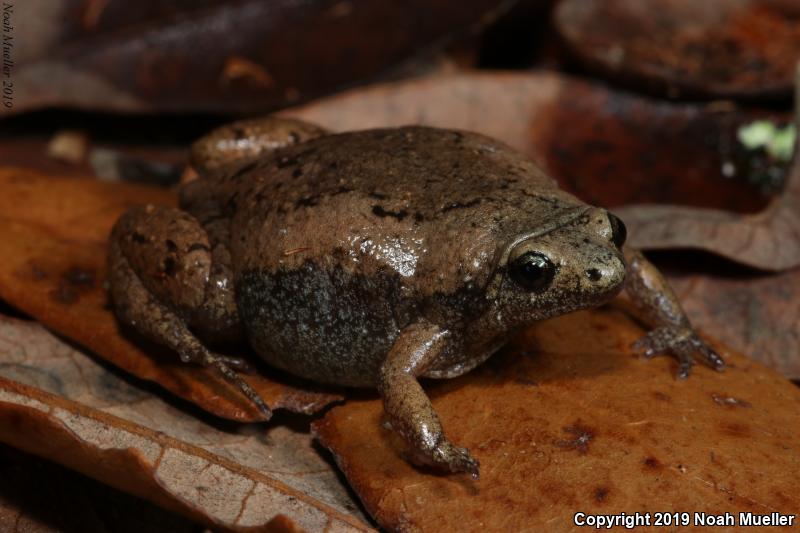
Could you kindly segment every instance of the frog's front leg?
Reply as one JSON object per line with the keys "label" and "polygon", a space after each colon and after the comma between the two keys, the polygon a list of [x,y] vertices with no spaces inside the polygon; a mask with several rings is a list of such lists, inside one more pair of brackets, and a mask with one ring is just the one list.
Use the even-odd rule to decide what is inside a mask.
{"label": "frog's front leg", "polygon": [[414,462],[446,469],[452,472],[467,472],[477,479],[479,475],[479,465],[466,449],[454,446],[444,435],[440,421],[429,399],[416,379],[434,362],[450,336],[449,332],[429,323],[417,323],[404,329],[394,343],[381,368],[379,386],[384,403],[384,408],[391,420],[392,426],[409,445]]}
{"label": "frog's front leg", "polygon": [[679,303],[677,298],[660,272],[637,250],[627,247],[623,248],[627,266],[626,291],[635,305],[644,313],[647,320],[654,328],[644,337],[635,343],[635,347],[644,351],[645,356],[649,357],[668,352],[674,355],[679,361],[678,378],[684,378],[688,376],[695,357],[701,358],[714,368],[720,371],[725,365],[723,359],[708,346],[697,334]]}
{"label": "frog's front leg", "polygon": [[272,414],[260,397],[231,367],[244,368],[243,361],[213,353],[197,338],[190,328],[204,334],[204,338],[228,340],[240,326],[232,286],[229,279],[230,269],[224,260],[229,257],[223,244],[213,242],[195,218],[183,211],[172,208],[148,206],[130,209],[120,218],[113,228],[109,248],[109,279],[112,301],[121,320],[152,340],[177,352],[182,360],[216,368],[258,406],[267,419]]}

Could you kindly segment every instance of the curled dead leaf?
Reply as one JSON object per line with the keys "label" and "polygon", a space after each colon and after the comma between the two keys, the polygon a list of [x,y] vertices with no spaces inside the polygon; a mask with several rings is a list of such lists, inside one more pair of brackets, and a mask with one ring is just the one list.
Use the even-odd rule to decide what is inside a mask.
{"label": "curled dead leaf", "polygon": [[608,308],[574,313],[537,324],[514,341],[513,346],[467,376],[428,387],[449,438],[469,448],[481,462],[481,479],[475,483],[465,477],[436,475],[414,467],[404,460],[401,442],[381,426],[383,412],[380,399],[349,402],[332,410],[313,427],[324,445],[329,448],[370,514],[386,529],[394,531],[460,530],[465,531],[573,530],[575,512],[605,514],[638,511],[723,513],[740,511],[796,513],[799,506],[795,474],[800,466],[800,390],[776,373],[715,343],[730,365],[723,373],[699,366],[688,380],[674,380],[675,363],[669,357],[645,361],[634,356],[629,345],[644,332],[620,311]]}
{"label": "curled dead leaf", "polygon": [[[150,203],[168,205],[175,204],[174,195],[159,189],[118,184],[107,184],[85,179],[57,179],[21,169],[0,168],[0,256],[5,258],[0,267],[0,298],[60,333],[91,350],[114,365],[143,379],[155,382],[175,394],[218,416],[245,421],[260,420],[263,415],[234,387],[213,371],[181,363],[174,355],[164,351],[121,329],[110,308],[104,286],[106,263],[106,239],[115,220],[130,206]],[[271,408],[311,413],[342,397],[336,394],[303,388],[297,381],[253,375],[244,377]]]}
{"label": "curled dead leaf", "polygon": [[761,273],[718,265],[713,269],[698,269],[687,253],[667,259],[670,284],[676,292],[684,309],[694,325],[706,331],[713,331],[726,341],[728,345],[769,367],[780,372],[789,379],[800,380],[800,354],[798,350],[800,315],[800,268],[776,273]]}
{"label": "curled dead leaf", "polygon": [[615,211],[631,229],[629,242],[636,247],[647,249],[690,248],[707,250],[748,266],[769,271],[780,271],[800,266],[800,180],[793,176],[781,196],[773,201],[765,211],[754,215],[745,215],[710,209],[697,209],[679,206],[634,205],[619,208]]}
{"label": "curled dead leaf", "polygon": [[604,76],[616,80],[634,83],[670,96],[684,95],[717,98],[787,98],[791,92],[795,62],[800,54],[800,11],[796,3],[779,0],[624,0],[564,0],[557,6],[554,19],[556,28],[568,46],[585,65]]}
{"label": "curled dead leaf", "polygon": [[195,522],[168,512],[138,498],[133,497],[47,461],[0,443],[0,479],[4,480],[0,488],[0,526],[3,530],[30,533],[56,533],[68,531],[79,531],[87,533],[102,533],[108,530],[108,524],[114,524],[114,531],[120,533],[138,533],[142,531],[169,531],[173,533],[196,533],[198,527]]}
{"label": "curled dead leaf", "polygon": [[177,441],[135,426],[115,417],[92,412],[79,405],[16,383],[0,378],[0,439],[16,447],[50,458],[73,469],[96,477],[103,482],[215,527],[240,530],[264,525],[278,514],[291,510],[301,526],[311,531],[319,531],[329,528],[342,531],[363,531],[367,528],[277,481],[255,472],[243,472],[239,466]]}
{"label": "curled dead leaf", "polygon": [[326,527],[343,531],[362,531],[368,529],[333,467],[320,456],[308,431],[285,417],[265,427],[248,425],[228,426],[205,422],[201,413],[189,414],[132,383],[51,334],[39,324],[0,316],[0,440],[47,458],[219,530],[249,530],[258,526],[269,531],[296,531],[295,526],[308,531],[321,531]]}
{"label": "curled dead leaf", "polygon": [[[630,242],[635,246],[652,249],[667,248],[690,248],[707,250],[748,266],[767,271],[779,271],[800,267],[800,147],[796,136],[794,144],[794,157],[782,193],[771,201],[767,208],[758,213],[741,215],[724,211],[708,209],[697,209],[675,206],[628,206],[618,210],[618,214],[632,227]],[[796,95],[795,130],[800,126],[800,67],[797,69]]]}
{"label": "curled dead leaf", "polygon": [[60,0],[51,3],[27,2],[15,19],[41,20],[40,24],[22,24],[16,33],[19,42],[38,42],[34,52],[15,53],[13,108],[0,107],[0,115],[53,106],[133,112],[173,111],[248,112],[269,110],[307,99],[380,74],[391,67],[493,20],[513,4],[512,0],[478,0],[459,6],[441,0],[398,4],[360,0],[298,2],[291,0],[222,2],[218,0],[191,2],[125,2],[118,0],[83,2]]}

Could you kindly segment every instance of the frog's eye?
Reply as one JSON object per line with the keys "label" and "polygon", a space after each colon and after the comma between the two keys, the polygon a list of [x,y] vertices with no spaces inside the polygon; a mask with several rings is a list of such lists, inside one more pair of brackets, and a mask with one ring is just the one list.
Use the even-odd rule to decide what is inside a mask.
{"label": "frog's eye", "polygon": [[529,251],[520,256],[513,261],[510,266],[511,277],[521,286],[530,291],[540,291],[547,287],[551,282],[555,274],[556,267],[547,256],[538,252]]}
{"label": "frog's eye", "polygon": [[612,231],[612,235],[611,240],[617,247],[621,249],[626,239],[627,233],[626,228],[624,224],[621,219],[611,213],[608,213],[608,216]]}

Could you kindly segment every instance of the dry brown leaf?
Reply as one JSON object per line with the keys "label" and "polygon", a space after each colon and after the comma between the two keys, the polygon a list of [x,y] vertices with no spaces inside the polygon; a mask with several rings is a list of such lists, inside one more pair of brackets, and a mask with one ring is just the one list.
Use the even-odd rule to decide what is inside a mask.
{"label": "dry brown leaf", "polygon": [[[149,203],[171,205],[175,203],[174,195],[158,189],[118,184],[106,184],[84,179],[57,179],[20,169],[0,168],[0,257],[5,258],[0,267],[0,298],[126,371],[146,380],[154,381],[173,393],[194,403],[217,416],[244,421],[260,420],[263,416],[238,390],[213,371],[181,363],[175,355],[122,333],[108,304],[104,283],[106,263],[106,238],[115,220],[127,207]],[[305,389],[291,381],[280,381],[269,377],[253,375],[244,377],[272,408],[311,413],[342,397],[335,394]]]}
{"label": "dry brown leaf", "polygon": [[679,298],[682,306],[694,325],[706,331],[713,331],[731,347],[780,372],[789,379],[800,380],[800,305],[800,269],[794,269],[779,273],[757,274],[750,272],[719,273],[699,272],[687,273],[690,267],[684,264],[680,274],[669,276],[669,281]]}
{"label": "dry brown leaf", "polygon": [[769,271],[778,271],[796,268],[800,262],[800,187],[794,186],[786,191],[768,210],[757,215],[743,216],[721,211],[686,208],[678,206],[664,206],[638,205],[619,208],[616,212],[631,230],[629,242],[633,245],[645,249],[697,248],[707,250],[748,266]]}
{"label": "dry brown leaf", "polygon": [[242,530],[268,524],[279,512],[309,531],[322,531],[324,527],[344,531],[368,529],[333,467],[320,456],[307,430],[287,419],[265,426],[247,425],[212,425],[161,400],[158,396],[138,388],[46,331],[40,324],[0,317],[0,440],[53,460],[106,483],[217,528]]}
{"label": "dry brown leaf", "polygon": [[511,348],[467,376],[427,387],[450,439],[469,448],[481,463],[481,479],[475,483],[465,476],[435,475],[412,467],[403,459],[401,443],[382,426],[381,400],[353,401],[333,409],[313,427],[324,445],[330,449],[369,512],[389,531],[517,531],[521,530],[572,531],[575,512],[611,514],[622,512],[714,512],[797,513],[800,508],[796,477],[800,464],[800,390],[776,373],[714,342],[731,366],[721,373],[699,366],[686,382],[674,379],[675,362],[667,357],[646,361],[637,358],[628,346],[644,332],[619,310],[608,308],[574,313],[536,325],[518,338]]}
{"label": "dry brown leaf", "polygon": [[[722,165],[757,157],[741,147],[722,149],[736,144],[737,127],[759,115],[735,110],[721,111],[700,106],[659,103],[554,74],[540,73],[494,73],[453,75],[361,88],[285,112],[289,114],[339,131],[415,123],[472,130],[498,138],[538,160],[567,189],[587,201],[610,207],[633,201],[662,201],[708,207],[724,207],[736,203],[748,211],[757,211],[763,202],[742,184],[736,192],[730,189],[731,180],[722,175]],[[782,195],[764,211],[754,215],[688,207],[648,205],[614,208],[629,227],[630,243],[641,248],[701,248],[750,266],[768,270],[783,270],[800,264],[800,161]],[[706,139],[715,139],[710,147]]]}
{"label": "dry brown leaf", "polygon": [[556,28],[565,43],[587,67],[613,80],[631,82],[673,97],[680,95],[720,98],[787,98],[791,92],[794,68],[800,49],[800,12],[796,2],[778,0],[600,0],[563,0],[557,7],[554,18]]}
{"label": "dry brown leaf", "polygon": [[[787,270],[800,266],[800,140],[795,140],[793,160],[782,193],[771,201],[767,208],[757,214],[745,215],[710,209],[697,209],[674,206],[661,206],[633,205],[618,210],[619,216],[636,229],[630,233],[632,245],[653,249],[664,248],[693,248],[706,250],[751,267],[769,271]],[[800,70],[798,70],[796,92],[795,131],[800,130]]]}
{"label": "dry brown leaf", "polygon": [[50,533],[69,532],[92,533],[139,533],[143,531],[168,531],[172,533],[197,533],[198,525],[194,522],[164,510],[147,502],[116,490],[55,464],[30,455],[0,443],[0,531],[19,533]]}
{"label": "dry brown leaf", "polygon": [[18,2],[10,23],[20,23],[14,32],[15,42],[36,43],[29,49],[14,47],[13,107],[0,106],[0,115],[48,107],[71,107],[132,112],[176,111],[254,112],[280,108],[380,74],[398,64],[490,22],[510,7],[512,0],[477,0],[459,6],[443,0],[394,3],[354,0],[332,2],[328,0],[274,0],[149,2],[56,0],[48,2]]}
{"label": "dry brown leaf", "polygon": [[353,89],[328,98],[319,99],[309,104],[283,111],[279,114],[300,118],[335,131],[342,131],[416,124],[471,130],[497,138],[526,153],[537,156],[537,147],[529,143],[529,131],[540,115],[541,110],[554,103],[569,82],[565,77],[549,73],[478,72],[445,75],[374,85]]}
{"label": "dry brown leaf", "polygon": [[615,211],[631,229],[629,242],[635,246],[650,249],[689,248],[707,250],[748,266],[769,271],[779,271],[800,267],[800,157],[796,157],[783,191],[765,210],[757,214],[745,215],[710,209],[700,209],[669,205],[662,206],[644,205],[625,206]]}

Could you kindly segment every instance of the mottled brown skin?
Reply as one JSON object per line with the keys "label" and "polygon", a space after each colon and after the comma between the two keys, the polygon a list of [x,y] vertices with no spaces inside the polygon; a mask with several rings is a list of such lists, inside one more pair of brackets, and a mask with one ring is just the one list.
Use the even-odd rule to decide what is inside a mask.
{"label": "mottled brown skin", "polygon": [[478,476],[478,461],[446,439],[440,423],[417,377],[457,377],[484,361],[519,329],[535,321],[609,301],[623,288],[628,256],[628,291],[656,328],[641,342],[648,355],[669,351],[680,359],[680,376],[686,376],[695,354],[720,369],[724,362],[698,338],[662,276],[636,251],[622,249],[624,225],[604,210],[589,206],[563,191],[530,160],[497,141],[474,133],[414,127],[326,135],[312,125],[272,118],[260,125],[251,121],[214,132],[195,145],[192,158],[202,177],[181,188],[180,209],[145,207],[127,212],[115,226],[110,251],[111,292],[119,317],[153,339],[175,349],[184,360],[216,365],[232,380],[238,379],[226,360],[208,350],[203,343],[245,335],[258,354],[271,364],[300,376],[326,383],[379,388],[394,429],[409,443],[412,461]]}

